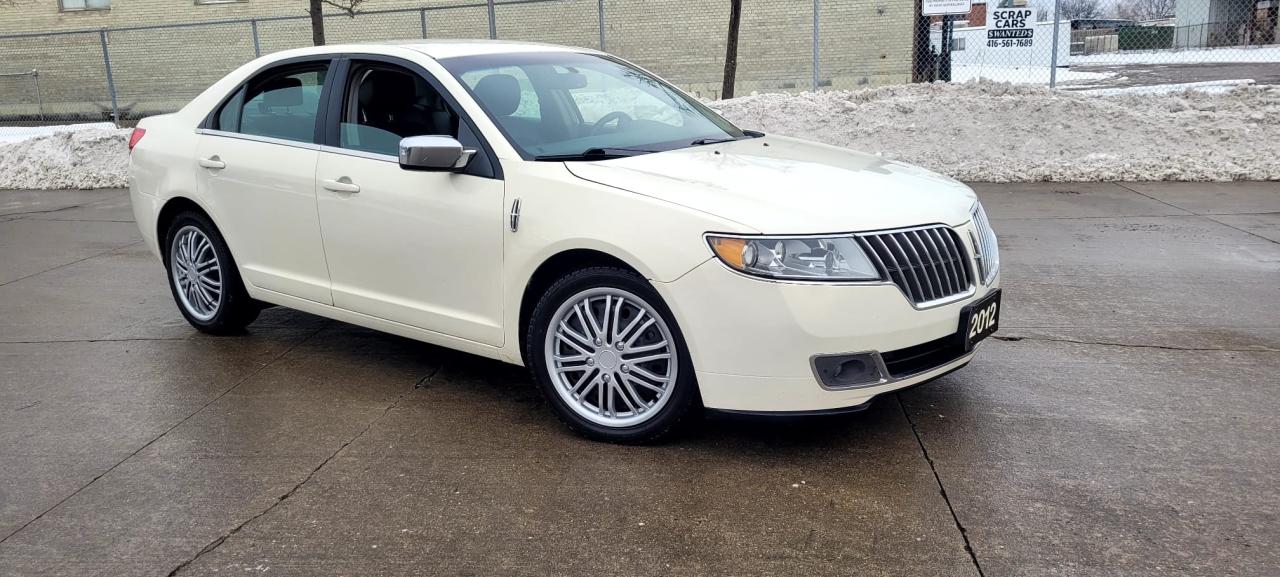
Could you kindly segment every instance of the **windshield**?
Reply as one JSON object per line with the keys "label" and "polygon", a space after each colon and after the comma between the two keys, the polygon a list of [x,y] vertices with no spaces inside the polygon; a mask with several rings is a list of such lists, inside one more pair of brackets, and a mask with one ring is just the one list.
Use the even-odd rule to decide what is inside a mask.
{"label": "windshield", "polygon": [[525,159],[568,160],[579,157],[623,156],[681,148],[714,141],[744,138],[744,133],[700,103],[660,80],[626,64],[606,56],[566,52],[492,54],[444,59],[440,62],[463,83]]}

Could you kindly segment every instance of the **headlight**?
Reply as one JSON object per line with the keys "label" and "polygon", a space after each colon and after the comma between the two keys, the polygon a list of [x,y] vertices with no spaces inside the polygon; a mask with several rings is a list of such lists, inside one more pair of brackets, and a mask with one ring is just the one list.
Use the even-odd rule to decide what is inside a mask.
{"label": "headlight", "polygon": [[980,203],[975,203],[971,214],[973,226],[972,239],[976,252],[975,257],[979,264],[983,284],[989,284],[994,278],[999,269],[1000,264],[999,253],[996,235],[991,227],[984,209]]}
{"label": "headlight", "polygon": [[720,260],[735,270],[755,276],[778,279],[821,281],[857,281],[878,280],[882,277],[852,236],[841,236],[826,238],[744,237],[707,236],[713,251]]}

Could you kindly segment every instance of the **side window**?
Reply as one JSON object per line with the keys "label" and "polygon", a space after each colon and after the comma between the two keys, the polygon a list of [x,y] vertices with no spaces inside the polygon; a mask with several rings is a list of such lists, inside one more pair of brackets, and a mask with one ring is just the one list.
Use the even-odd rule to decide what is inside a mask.
{"label": "side window", "polygon": [[353,68],[344,105],[339,134],[339,144],[342,148],[395,156],[401,139],[410,136],[437,135],[459,137],[459,118],[443,97],[422,76],[403,68],[387,64],[363,65],[356,63]]}
{"label": "side window", "polygon": [[527,73],[520,67],[501,67],[469,71],[461,76],[462,81],[474,92],[483,105],[496,117],[518,118],[537,122],[541,120],[541,112],[539,98]]}
{"label": "side window", "polygon": [[307,64],[268,71],[253,79],[223,106],[217,116],[217,129],[222,130],[302,142],[314,142],[316,120],[320,105],[320,97],[326,77],[327,64]]}

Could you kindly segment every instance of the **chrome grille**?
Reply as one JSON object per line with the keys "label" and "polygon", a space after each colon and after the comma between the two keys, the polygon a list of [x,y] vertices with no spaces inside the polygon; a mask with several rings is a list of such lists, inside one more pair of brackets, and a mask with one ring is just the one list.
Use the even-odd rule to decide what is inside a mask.
{"label": "chrome grille", "polygon": [[884,277],[892,281],[917,305],[938,301],[969,292],[972,284],[968,260],[959,236],[948,226],[931,227],[863,234],[857,236],[858,241]]}

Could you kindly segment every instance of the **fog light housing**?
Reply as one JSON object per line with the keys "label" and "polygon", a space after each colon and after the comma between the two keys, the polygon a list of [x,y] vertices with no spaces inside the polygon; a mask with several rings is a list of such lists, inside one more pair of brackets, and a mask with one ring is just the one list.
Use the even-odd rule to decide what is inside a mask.
{"label": "fog light housing", "polygon": [[878,354],[874,352],[865,353],[815,356],[812,361],[814,371],[822,387],[830,389],[844,389],[871,386],[883,383],[886,379]]}

